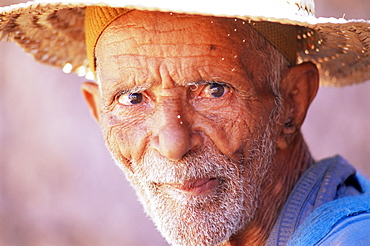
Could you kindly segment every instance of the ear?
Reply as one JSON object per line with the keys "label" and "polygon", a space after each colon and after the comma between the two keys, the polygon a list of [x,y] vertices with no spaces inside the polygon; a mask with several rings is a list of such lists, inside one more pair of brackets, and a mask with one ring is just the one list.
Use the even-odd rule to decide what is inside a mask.
{"label": "ear", "polygon": [[301,64],[291,67],[284,76],[281,83],[281,88],[284,106],[283,111],[282,128],[278,137],[277,143],[279,148],[282,149],[286,148],[292,141],[294,137],[299,131],[304,121],[308,109],[318,90],[319,84],[319,75],[316,66],[310,62],[306,62]]}
{"label": "ear", "polygon": [[100,108],[101,98],[98,84],[91,82],[84,82],[81,87],[81,90],[84,98],[90,110],[90,112],[94,118],[99,124],[100,120]]}

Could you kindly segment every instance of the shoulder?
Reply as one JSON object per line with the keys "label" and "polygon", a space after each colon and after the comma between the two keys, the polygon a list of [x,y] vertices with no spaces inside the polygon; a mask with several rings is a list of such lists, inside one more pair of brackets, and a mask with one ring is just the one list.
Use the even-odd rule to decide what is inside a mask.
{"label": "shoulder", "polygon": [[296,246],[299,245],[320,245],[324,246],[331,245],[352,245],[356,242],[357,246],[366,245],[370,245],[370,196],[366,194],[355,196],[342,198],[325,204],[315,210],[296,231],[288,244]]}
{"label": "shoulder", "polygon": [[370,213],[364,213],[356,215],[349,217],[347,217],[334,226],[330,232],[317,244],[321,246],[338,245],[349,246],[354,245],[359,246],[366,245],[370,245]]}

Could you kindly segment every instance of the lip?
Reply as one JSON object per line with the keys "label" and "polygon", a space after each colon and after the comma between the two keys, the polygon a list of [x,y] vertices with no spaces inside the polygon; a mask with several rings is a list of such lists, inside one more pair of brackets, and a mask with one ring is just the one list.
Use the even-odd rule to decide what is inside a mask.
{"label": "lip", "polygon": [[183,184],[168,184],[173,188],[174,188],[179,191],[185,193],[189,195],[194,195],[196,196],[209,193],[214,189],[220,184],[220,180],[216,178],[200,178],[202,179],[197,179],[186,182]]}

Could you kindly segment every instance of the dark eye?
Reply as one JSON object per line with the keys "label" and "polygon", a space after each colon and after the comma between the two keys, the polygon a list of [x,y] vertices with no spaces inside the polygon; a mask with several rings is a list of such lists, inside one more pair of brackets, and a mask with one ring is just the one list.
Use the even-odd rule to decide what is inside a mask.
{"label": "dark eye", "polygon": [[213,98],[217,98],[221,97],[226,94],[225,93],[229,91],[229,88],[225,85],[217,83],[212,83],[206,86],[201,94],[201,97]]}
{"label": "dark eye", "polygon": [[142,93],[123,93],[125,94],[121,94],[118,98],[118,102],[123,105],[130,106],[128,105],[133,105],[141,103],[143,101],[143,97]]}

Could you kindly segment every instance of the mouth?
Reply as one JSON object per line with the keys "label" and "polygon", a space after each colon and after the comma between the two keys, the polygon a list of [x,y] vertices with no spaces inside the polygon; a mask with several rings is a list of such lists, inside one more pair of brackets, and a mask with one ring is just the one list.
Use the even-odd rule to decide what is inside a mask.
{"label": "mouth", "polygon": [[210,193],[213,190],[222,183],[222,180],[221,180],[217,178],[201,178],[199,179],[191,180],[186,182],[183,184],[168,184],[165,186],[169,186],[180,192],[185,194],[190,195],[196,196]]}

